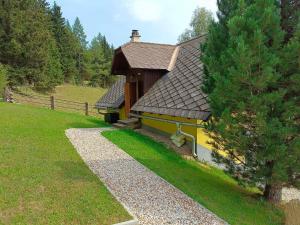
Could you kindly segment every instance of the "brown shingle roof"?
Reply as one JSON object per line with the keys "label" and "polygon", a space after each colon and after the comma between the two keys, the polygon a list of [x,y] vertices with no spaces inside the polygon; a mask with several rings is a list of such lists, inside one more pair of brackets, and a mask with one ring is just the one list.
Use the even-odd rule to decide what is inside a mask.
{"label": "brown shingle roof", "polygon": [[176,46],[172,45],[158,44],[153,43],[137,42],[130,42],[118,48],[121,49],[129,64],[131,68],[146,69],[154,69],[169,70],[170,63],[175,50]]}
{"label": "brown shingle roof", "polygon": [[101,97],[99,101],[96,103],[95,107],[99,109],[103,109],[112,108],[116,109],[120,107],[123,103],[124,102],[124,98],[125,86],[126,78],[125,76],[121,76],[115,83],[108,91],[105,95]]}
{"label": "brown shingle roof", "polygon": [[165,75],[158,81],[153,86],[131,109],[135,111],[147,112],[189,118],[196,119],[207,120],[210,114],[209,106],[206,100],[207,96],[201,91],[203,72],[203,67],[200,61],[200,43],[205,40],[203,36],[187,42],[185,42],[179,45],[179,50],[177,59],[173,70]]}

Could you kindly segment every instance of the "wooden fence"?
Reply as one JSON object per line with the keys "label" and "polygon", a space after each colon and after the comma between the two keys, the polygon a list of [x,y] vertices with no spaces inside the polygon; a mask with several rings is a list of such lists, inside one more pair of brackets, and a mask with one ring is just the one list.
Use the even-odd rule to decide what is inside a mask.
{"label": "wooden fence", "polygon": [[87,115],[85,116],[92,115],[99,115],[96,110],[93,106],[90,106],[88,102],[80,102],[72,101],[64,99],[57,98],[54,96],[32,95],[20,93],[12,93],[11,99],[12,98],[13,103],[25,104],[43,107],[48,108],[54,110],[66,111],[71,112],[77,112],[79,113]]}

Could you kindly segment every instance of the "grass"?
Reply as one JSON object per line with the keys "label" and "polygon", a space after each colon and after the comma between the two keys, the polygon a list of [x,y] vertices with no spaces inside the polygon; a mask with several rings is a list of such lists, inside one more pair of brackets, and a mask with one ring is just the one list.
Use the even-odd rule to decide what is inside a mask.
{"label": "grass", "polygon": [[29,87],[25,87],[25,86],[17,88],[23,93],[28,94],[35,94],[47,96],[53,95],[56,98],[80,102],[88,102],[90,106],[91,105],[94,105],[99,99],[107,90],[108,89],[83,86],[77,86],[69,84],[65,84],[65,85],[58,86],[56,87],[54,92],[52,93],[42,93],[36,92]]}
{"label": "grass", "polygon": [[0,195],[0,224],[111,224],[125,221],[131,219],[128,214],[93,173],[89,170],[66,137],[64,132],[67,128],[80,127],[84,128],[105,126],[104,122],[92,117],[87,117],[76,114],[52,111],[45,109],[4,103],[0,103]]}
{"label": "grass", "polygon": [[[100,98],[102,96],[106,93],[107,89],[101,88],[92,87],[84,86],[77,86],[69,84],[64,84],[56,87],[54,91],[49,93],[42,93],[34,91],[31,87],[25,86],[18,87],[18,91],[23,94],[28,95],[37,95],[43,97],[36,100],[40,103],[42,103],[49,107],[50,107],[50,96],[54,96],[54,99],[61,99],[75,102],[79,102],[84,103],[88,101],[90,114],[97,115],[98,113],[96,109],[93,108],[95,104]],[[79,112],[84,115],[84,104],[80,105],[74,104],[69,105],[64,102],[56,101],[55,105],[57,109],[61,111],[74,112]],[[41,104],[31,103],[27,101],[29,99],[16,93],[14,95],[18,102],[25,104],[34,105],[39,105]],[[75,110],[70,108],[79,108],[79,110]],[[67,108],[61,106],[68,106]],[[46,96],[48,98],[42,98]]]}
{"label": "grass", "polygon": [[138,161],[175,186],[223,219],[233,225],[275,225],[282,224],[283,220],[282,212],[273,206],[261,199],[256,191],[242,188],[232,179],[220,170],[192,161],[182,159],[180,156],[166,148],[163,144],[156,142],[150,138],[130,130],[118,130],[116,131],[106,131],[101,134],[107,138],[129,154]]}

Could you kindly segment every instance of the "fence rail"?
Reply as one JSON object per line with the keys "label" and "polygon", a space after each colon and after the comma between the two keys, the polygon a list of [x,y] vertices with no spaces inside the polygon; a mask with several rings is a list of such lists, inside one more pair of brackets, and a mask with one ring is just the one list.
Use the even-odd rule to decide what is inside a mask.
{"label": "fence rail", "polygon": [[21,104],[26,104],[44,107],[54,110],[59,110],[76,112],[83,113],[87,116],[90,115],[100,115],[96,112],[95,108],[90,106],[88,102],[80,102],[63,99],[57,98],[54,96],[49,96],[35,95],[19,93],[12,93],[12,94],[11,98],[13,102]]}

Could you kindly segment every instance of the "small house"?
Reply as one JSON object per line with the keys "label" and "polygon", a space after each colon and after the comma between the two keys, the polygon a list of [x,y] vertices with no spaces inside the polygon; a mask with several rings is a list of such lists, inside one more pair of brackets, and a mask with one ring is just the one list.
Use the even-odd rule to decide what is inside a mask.
{"label": "small house", "polygon": [[201,48],[201,43],[205,40],[205,36],[200,36],[189,41],[174,45],[141,42],[138,30],[132,30],[131,41],[123,45],[115,50],[112,66],[112,74],[120,76],[118,80],[96,104],[96,108],[105,115],[106,120],[110,122],[115,122],[119,119],[122,122],[115,125],[124,126],[124,124],[139,120],[143,128],[164,135],[170,136],[176,134],[180,134],[184,135],[190,144],[194,155],[201,160],[211,162],[211,147],[207,142],[209,139],[202,127],[203,123],[209,119],[211,113],[207,101],[207,96],[201,90],[203,76],[204,74],[202,64],[200,60]]}

